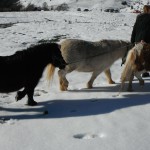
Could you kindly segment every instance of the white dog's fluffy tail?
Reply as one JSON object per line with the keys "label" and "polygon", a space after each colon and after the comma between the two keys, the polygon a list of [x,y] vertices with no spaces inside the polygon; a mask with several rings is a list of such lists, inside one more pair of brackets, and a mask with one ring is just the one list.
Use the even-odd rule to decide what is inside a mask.
{"label": "white dog's fluffy tail", "polygon": [[124,68],[121,75],[121,91],[123,89],[125,81],[129,81],[130,78],[133,73],[133,71],[134,71],[136,66],[135,65],[136,56],[136,52],[134,48],[135,48],[135,47],[131,49],[128,53],[125,64]]}

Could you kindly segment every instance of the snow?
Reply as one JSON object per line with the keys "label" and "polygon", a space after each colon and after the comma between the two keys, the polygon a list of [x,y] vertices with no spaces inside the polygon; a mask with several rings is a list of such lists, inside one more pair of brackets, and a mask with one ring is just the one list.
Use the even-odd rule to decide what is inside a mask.
{"label": "snow", "polygon": [[[39,0],[20,0],[21,3],[25,6],[27,6],[29,4],[33,4],[37,6],[42,6],[44,2],[46,2],[48,6],[56,6],[60,5],[64,3],[68,4],[71,10],[74,9],[76,10],[79,6],[79,8],[98,9],[104,9],[108,7],[118,8],[122,8],[126,7],[122,5],[121,2],[124,1],[124,0],[41,0],[43,1]],[[149,3],[150,3],[150,0],[126,0],[125,1],[130,5],[132,5],[135,9],[139,9],[143,8],[143,5],[145,5]]]}
{"label": "snow", "polygon": [[[111,66],[112,76],[116,83],[117,84],[111,85],[108,84],[103,73],[95,80],[93,89],[86,89],[86,84],[90,77],[91,73],[85,73],[73,72],[68,74],[67,78],[69,81],[69,90],[64,92],[59,91],[57,68],[53,80],[49,86],[45,78],[45,71],[35,91],[34,99],[38,102],[38,105],[34,107],[30,107],[25,105],[27,97],[15,103],[15,96],[16,92],[12,93],[0,93],[0,149],[7,150],[79,150],[148,150],[150,146],[149,140],[150,136],[150,108],[149,99],[150,93],[149,88],[150,78],[145,78],[145,85],[141,87],[135,78],[133,85],[134,91],[130,92],[122,91],[119,96],[117,96],[120,86],[120,78],[123,67],[121,67],[121,60],[119,59]],[[130,40],[132,30],[137,14],[127,12],[113,13],[102,12],[98,9],[87,12],[78,12],[73,10],[60,12],[54,11],[42,12],[0,12],[0,24],[8,24],[13,23],[12,27],[4,28],[0,28],[0,55],[8,55],[13,54],[16,50],[21,50],[41,40],[49,40],[57,37],[61,37],[60,42],[66,38],[75,38],[93,41],[104,39],[115,39]],[[114,1],[107,0],[105,4],[109,3]],[[98,0],[97,4],[101,2]]]}

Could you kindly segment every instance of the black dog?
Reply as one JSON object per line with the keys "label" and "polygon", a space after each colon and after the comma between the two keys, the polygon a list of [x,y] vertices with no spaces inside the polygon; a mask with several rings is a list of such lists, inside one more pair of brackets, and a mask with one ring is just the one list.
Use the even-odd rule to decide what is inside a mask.
{"label": "black dog", "polygon": [[[3,93],[13,92],[18,90],[22,88],[24,88],[24,90],[22,91],[18,91],[16,96],[16,100],[20,100],[21,99],[27,94],[28,98],[28,100],[27,104],[31,106],[37,105],[37,101],[36,103],[33,98],[34,90],[40,79],[45,68],[49,63],[53,68],[58,67],[61,69],[65,68],[66,64],[61,54],[61,52],[59,48],[59,45],[55,43],[45,43],[43,44],[42,44],[27,48],[26,50],[18,51],[14,54],[10,56],[0,56],[0,92]],[[54,71],[48,74],[54,75]]]}

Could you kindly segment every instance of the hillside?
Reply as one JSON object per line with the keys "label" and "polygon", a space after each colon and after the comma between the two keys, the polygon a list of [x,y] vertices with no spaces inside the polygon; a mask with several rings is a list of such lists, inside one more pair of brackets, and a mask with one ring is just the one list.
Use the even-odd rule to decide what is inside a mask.
{"label": "hillside", "polygon": [[128,5],[138,6],[141,5],[146,4],[150,1],[148,0],[140,0],[142,1],[136,0],[20,0],[23,5],[26,6],[30,3],[35,5],[38,6],[42,6],[45,1],[49,7],[52,6],[56,6],[64,3],[69,4],[67,5],[71,8],[69,9],[77,9],[78,7],[91,9],[102,8],[113,7],[117,8],[121,8],[128,7],[121,4],[121,3],[125,1],[126,1]]}

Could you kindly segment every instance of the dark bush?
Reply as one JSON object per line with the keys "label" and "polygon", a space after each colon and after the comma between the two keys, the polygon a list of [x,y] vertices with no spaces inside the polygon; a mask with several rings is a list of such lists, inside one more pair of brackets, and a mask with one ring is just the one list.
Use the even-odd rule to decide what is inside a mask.
{"label": "dark bush", "polygon": [[64,3],[60,5],[55,8],[55,10],[60,11],[68,11],[69,10],[69,6],[65,3]]}
{"label": "dark bush", "polygon": [[127,5],[127,2],[126,1],[122,1],[121,5],[122,4],[123,5]]}
{"label": "dark bush", "polygon": [[49,10],[48,5],[45,1],[42,6],[42,8],[44,11],[48,11]]}
{"label": "dark bush", "polygon": [[25,9],[25,11],[33,11],[37,10],[37,7],[33,4],[29,3]]}
{"label": "dark bush", "polygon": [[21,10],[23,6],[21,5],[20,0],[0,0],[0,11],[20,11]]}
{"label": "dark bush", "polygon": [[81,11],[81,8],[77,8],[77,11]]}
{"label": "dark bush", "polygon": [[33,4],[29,3],[25,9],[23,10],[26,11],[41,11],[43,9],[40,7],[38,7]]}
{"label": "dark bush", "polygon": [[90,10],[88,9],[84,9],[85,12],[88,12]]}
{"label": "dark bush", "polygon": [[105,12],[118,13],[120,12],[120,10],[116,8],[108,8],[104,10]]}

